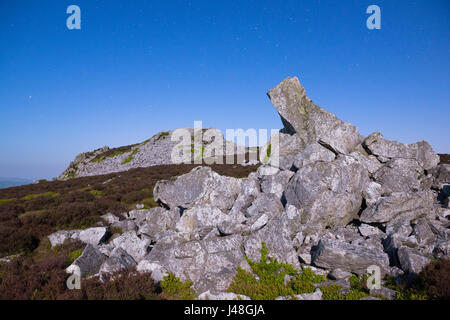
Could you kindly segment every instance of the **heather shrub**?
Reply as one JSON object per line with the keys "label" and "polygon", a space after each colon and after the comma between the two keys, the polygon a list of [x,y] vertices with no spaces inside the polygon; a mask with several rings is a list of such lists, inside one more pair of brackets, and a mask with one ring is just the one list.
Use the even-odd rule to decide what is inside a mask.
{"label": "heather shrub", "polygon": [[184,282],[179,279],[172,274],[169,273],[168,275],[164,277],[160,284],[162,291],[161,295],[164,299],[173,300],[192,300],[196,298],[196,293],[192,287],[193,283],[189,281]]}

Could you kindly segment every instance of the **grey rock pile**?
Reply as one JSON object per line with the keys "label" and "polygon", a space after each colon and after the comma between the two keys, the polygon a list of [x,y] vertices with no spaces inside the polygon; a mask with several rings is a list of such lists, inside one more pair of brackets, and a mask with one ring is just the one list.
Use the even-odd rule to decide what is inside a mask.
{"label": "grey rock pile", "polygon": [[[203,155],[216,156],[215,149],[216,145],[209,136],[213,134],[217,137],[222,139],[223,150],[222,155],[233,154],[245,154],[246,148],[227,140],[219,130],[213,128],[194,131],[194,128],[182,128],[191,134],[191,138],[188,143],[184,141],[176,135],[172,136],[176,130],[164,131],[156,134],[151,138],[141,143],[127,147],[122,147],[117,149],[111,149],[106,146],[96,150],[79,154],[70,164],[66,170],[59,176],[58,180],[65,180],[73,178],[113,173],[126,171],[135,168],[156,166],[157,165],[164,165],[179,164],[172,160],[172,151],[178,151],[179,155],[183,160],[192,161],[202,158]],[[202,147],[194,148],[194,139],[201,142]],[[209,133],[207,136],[202,134],[200,138],[195,136],[205,132],[209,129]]]}
{"label": "grey rock pile", "polygon": [[[87,244],[85,251],[73,264],[79,266],[83,274],[101,274],[135,266],[139,272],[150,272],[157,283],[165,274],[172,273],[181,279],[192,281],[201,298],[236,298],[235,294],[225,294],[239,267],[251,272],[245,257],[258,262],[260,258],[262,242],[266,243],[268,256],[292,265],[297,269],[312,267],[316,272],[327,275],[333,281],[344,281],[353,274],[362,276],[370,265],[378,265],[383,275],[417,274],[434,258],[448,257],[450,253],[449,226],[450,211],[448,204],[450,178],[448,165],[439,164],[439,158],[426,141],[408,144],[388,140],[377,132],[365,137],[359,134],[357,128],[315,105],[306,95],[297,78],[287,78],[268,93],[284,124],[284,129],[279,133],[280,145],[288,145],[281,153],[279,166],[262,165],[246,178],[239,179],[219,175],[207,167],[199,167],[172,180],[159,181],[154,188],[154,198],[161,206],[150,210],[138,209],[123,214],[120,218],[110,214],[104,216],[104,226],[85,230],[60,231],[49,236],[52,245],[60,244],[67,239],[79,239]],[[125,233],[108,238],[108,229],[119,225]],[[296,297],[300,299],[320,299],[322,295],[319,289],[313,294]],[[383,288],[385,296],[392,296],[388,289]]]}

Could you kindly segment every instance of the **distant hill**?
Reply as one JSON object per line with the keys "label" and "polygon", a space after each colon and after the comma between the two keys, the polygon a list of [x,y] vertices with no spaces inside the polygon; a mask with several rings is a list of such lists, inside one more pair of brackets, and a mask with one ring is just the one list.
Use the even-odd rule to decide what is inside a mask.
{"label": "distant hill", "polygon": [[11,187],[24,185],[33,183],[33,181],[29,179],[16,178],[6,177],[0,177],[0,189],[2,188],[6,188]]}

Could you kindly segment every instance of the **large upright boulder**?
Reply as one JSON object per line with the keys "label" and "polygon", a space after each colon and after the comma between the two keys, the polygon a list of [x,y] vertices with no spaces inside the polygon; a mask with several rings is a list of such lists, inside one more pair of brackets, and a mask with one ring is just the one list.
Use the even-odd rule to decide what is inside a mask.
{"label": "large upright boulder", "polygon": [[364,140],[364,146],[374,155],[384,162],[393,159],[403,158],[404,159],[415,159],[423,169],[428,170],[438,165],[440,160],[438,155],[433,150],[431,146],[426,141],[422,141],[411,144],[405,144],[400,142],[387,140],[380,132],[374,132]]}
{"label": "large upright boulder", "polygon": [[291,134],[297,134],[302,141],[307,145],[314,142],[319,142],[338,153],[347,154],[353,150],[360,142],[361,138],[356,127],[347,122],[343,122],[334,115],[314,104],[311,99],[306,96],[306,92],[300,83],[297,77],[292,78],[288,77],[267,93],[269,97],[279,114],[283,123],[285,132]]}

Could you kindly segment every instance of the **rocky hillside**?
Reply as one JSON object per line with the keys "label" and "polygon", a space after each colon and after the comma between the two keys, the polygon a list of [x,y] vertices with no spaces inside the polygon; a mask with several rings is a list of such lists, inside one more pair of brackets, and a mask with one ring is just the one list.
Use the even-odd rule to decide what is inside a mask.
{"label": "rocky hillside", "polygon": [[[426,299],[450,297],[450,211],[449,207],[450,185],[450,164],[440,163],[440,158],[426,141],[409,144],[387,140],[379,131],[363,138],[357,128],[314,104],[297,78],[287,78],[268,93],[285,126],[278,135],[280,159],[278,165],[272,161],[272,147],[269,164],[252,167],[244,177],[227,175],[207,166],[192,166],[188,172],[157,180],[152,191],[152,207],[145,203],[139,203],[132,209],[121,208],[102,214],[100,224],[89,228],[63,228],[47,236],[53,249],[74,242],[81,243],[83,249],[66,270],[70,273],[79,273],[87,285],[92,278],[105,279],[117,273],[150,275],[154,283],[164,289],[171,283],[188,287],[189,296],[201,299],[298,299],[302,300],[333,299]],[[366,284],[368,266],[379,267],[382,278],[382,288],[369,289]],[[105,150],[83,158],[95,163],[106,161]],[[143,144],[131,148],[145,148]],[[230,166],[235,169],[250,167]],[[88,171],[76,171],[81,175]]]}
{"label": "rocky hillside", "polygon": [[81,153],[72,161],[67,169],[59,176],[59,180],[65,180],[77,177],[81,177],[106,174],[116,172],[123,172],[134,168],[173,164],[171,157],[172,152],[174,148],[178,148],[181,154],[188,155],[188,160],[193,162],[194,159],[201,158],[205,155],[215,156],[215,152],[213,142],[202,135],[206,130],[213,130],[222,139],[223,151],[222,155],[227,155],[232,150],[234,154],[242,154],[249,150],[241,146],[236,145],[232,142],[225,140],[222,133],[214,128],[198,130],[195,134],[201,135],[202,146],[195,149],[194,138],[194,128],[183,128],[190,133],[191,137],[190,141],[185,144],[177,139],[171,139],[175,130],[160,132],[144,142],[132,145],[115,148],[104,147],[90,152]]}

